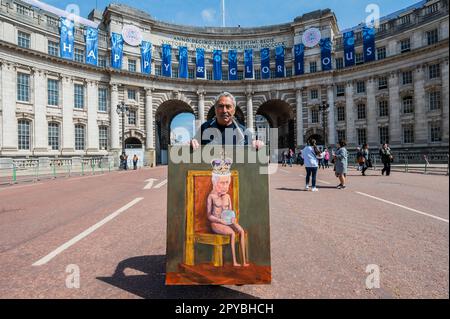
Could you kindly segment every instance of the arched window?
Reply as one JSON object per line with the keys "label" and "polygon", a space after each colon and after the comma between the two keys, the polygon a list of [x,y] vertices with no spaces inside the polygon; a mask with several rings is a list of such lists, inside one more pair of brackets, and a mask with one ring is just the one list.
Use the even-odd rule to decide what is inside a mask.
{"label": "arched window", "polygon": [[60,148],[60,129],[59,124],[54,122],[50,122],[49,124],[48,122],[48,144],[51,150],[59,150]]}
{"label": "arched window", "polygon": [[28,120],[22,119],[18,121],[18,149],[21,150],[30,150],[30,121]]}

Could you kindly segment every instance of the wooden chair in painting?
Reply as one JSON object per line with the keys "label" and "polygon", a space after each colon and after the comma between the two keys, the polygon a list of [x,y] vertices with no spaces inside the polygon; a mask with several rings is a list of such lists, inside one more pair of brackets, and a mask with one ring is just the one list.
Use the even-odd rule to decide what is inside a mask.
{"label": "wooden chair in painting", "polygon": [[[187,179],[186,210],[186,231],[185,246],[184,263],[191,266],[195,265],[195,248],[197,244],[209,245],[213,247],[212,264],[217,267],[223,266],[223,245],[230,245],[231,236],[212,233],[207,214],[207,198],[212,189],[211,171],[188,171]],[[238,172],[231,170],[231,182],[229,192],[232,201],[233,209],[236,213],[236,221],[239,222],[239,181]],[[237,258],[242,258],[241,251],[239,234],[236,234]],[[245,239],[248,245],[248,237],[246,232]],[[246,254],[248,259],[248,250]]]}

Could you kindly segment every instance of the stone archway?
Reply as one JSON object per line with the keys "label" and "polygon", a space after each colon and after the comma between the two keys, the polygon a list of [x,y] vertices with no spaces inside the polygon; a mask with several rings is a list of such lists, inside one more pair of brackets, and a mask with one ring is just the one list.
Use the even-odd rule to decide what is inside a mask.
{"label": "stone archway", "polygon": [[155,132],[155,142],[156,160],[156,164],[161,164],[165,165],[168,161],[168,146],[170,143],[170,125],[174,117],[182,113],[190,113],[194,114],[193,108],[185,102],[180,100],[169,100],[162,103],[158,108],[155,114],[155,121],[156,125]]}
{"label": "stone archway", "polygon": [[308,129],[305,135],[305,142],[307,142],[311,139],[315,139],[317,145],[325,145],[325,137],[323,129],[317,128],[312,128]]}
{"label": "stone archway", "polygon": [[[236,106],[235,118],[237,121],[239,123],[245,126],[245,122],[246,123],[244,114],[242,110],[239,106]],[[215,113],[214,106],[212,106],[209,110],[207,116],[207,122],[215,117]]]}

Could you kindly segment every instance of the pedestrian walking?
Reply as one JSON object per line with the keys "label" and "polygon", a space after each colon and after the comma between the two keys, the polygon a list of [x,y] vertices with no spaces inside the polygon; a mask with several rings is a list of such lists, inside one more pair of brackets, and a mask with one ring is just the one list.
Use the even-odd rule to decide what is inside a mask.
{"label": "pedestrian walking", "polygon": [[386,176],[390,176],[391,167],[391,163],[393,160],[393,156],[391,150],[388,145],[389,144],[383,144],[379,152],[380,157],[383,164],[383,168],[381,172],[383,176],[386,172]]}
{"label": "pedestrian walking", "polygon": [[366,176],[365,171],[370,167],[372,167],[370,157],[369,150],[369,146],[366,142],[362,147],[361,151],[363,159],[364,159],[362,169],[362,176]]}
{"label": "pedestrian walking", "polygon": [[330,153],[329,152],[327,148],[325,148],[324,155],[324,164],[325,168],[329,168]]}
{"label": "pedestrian walking", "polygon": [[335,164],[334,170],[336,175],[339,179],[340,183],[337,187],[339,189],[345,189],[346,187],[346,177],[348,169],[348,152],[346,148],[346,141],[341,139],[338,143],[336,152],[333,157]]}
{"label": "pedestrian walking", "polygon": [[309,190],[309,182],[311,178],[312,182],[312,191],[317,193],[318,189],[316,187],[316,179],[318,168],[318,161],[317,156],[320,156],[321,152],[316,145],[316,140],[312,139],[308,141],[308,145],[301,151],[306,171],[306,180],[305,191]]}
{"label": "pedestrian walking", "polygon": [[282,157],[282,167],[283,167],[287,166],[288,156],[288,152],[286,149],[284,152],[283,150]]}
{"label": "pedestrian walking", "polygon": [[138,158],[139,157],[135,154],[134,153],[133,160],[133,169],[136,170],[137,170]]}
{"label": "pedestrian walking", "polygon": [[291,168],[294,160],[295,154],[293,150],[291,149],[289,149],[289,165]]}

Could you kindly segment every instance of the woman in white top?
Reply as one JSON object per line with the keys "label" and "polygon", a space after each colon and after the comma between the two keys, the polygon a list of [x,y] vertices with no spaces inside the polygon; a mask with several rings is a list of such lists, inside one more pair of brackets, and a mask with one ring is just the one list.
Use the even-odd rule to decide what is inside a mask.
{"label": "woman in white top", "polygon": [[302,151],[302,156],[304,160],[304,165],[306,169],[306,183],[305,190],[309,190],[309,181],[312,176],[312,191],[315,192],[319,190],[316,187],[316,179],[318,167],[318,161],[317,156],[320,156],[321,152],[316,145],[316,140],[311,139]]}

